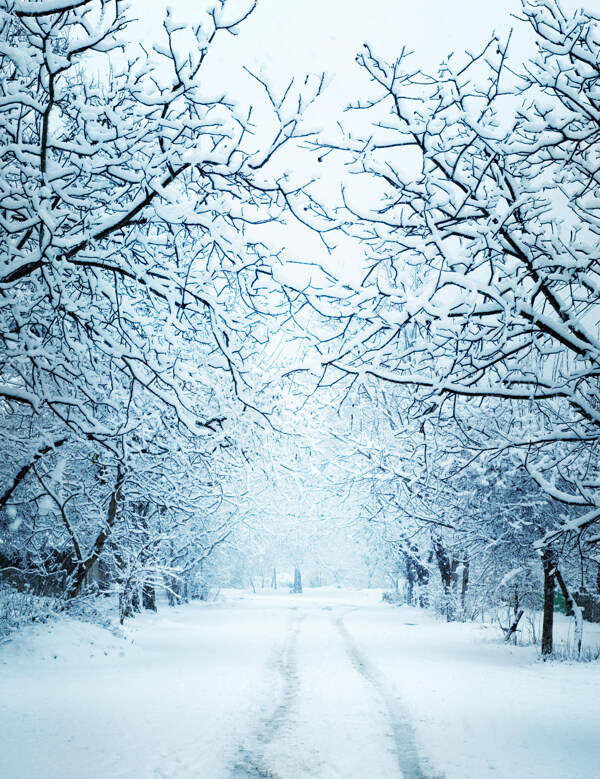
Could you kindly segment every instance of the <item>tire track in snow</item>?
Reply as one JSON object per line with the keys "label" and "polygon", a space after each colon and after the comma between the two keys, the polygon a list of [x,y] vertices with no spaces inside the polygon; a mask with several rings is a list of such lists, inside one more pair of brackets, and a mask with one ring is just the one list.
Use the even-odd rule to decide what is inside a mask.
{"label": "tire track in snow", "polygon": [[277,667],[282,679],[283,687],[279,703],[269,718],[262,725],[255,735],[252,746],[242,746],[238,751],[239,757],[232,769],[231,779],[284,779],[265,765],[265,747],[273,741],[288,717],[297,697],[299,684],[297,669],[297,653],[298,635],[306,614],[295,617],[282,657]]}
{"label": "tire track in snow", "polygon": [[384,675],[367,660],[351,637],[343,621],[344,616],[354,609],[350,609],[336,619],[336,625],[344,641],[347,653],[354,667],[375,690],[384,702],[388,712],[392,729],[398,764],[402,774],[403,779],[445,779],[440,775],[435,776],[425,772],[423,763],[418,754],[414,732],[408,711],[399,699],[390,693],[390,684]]}

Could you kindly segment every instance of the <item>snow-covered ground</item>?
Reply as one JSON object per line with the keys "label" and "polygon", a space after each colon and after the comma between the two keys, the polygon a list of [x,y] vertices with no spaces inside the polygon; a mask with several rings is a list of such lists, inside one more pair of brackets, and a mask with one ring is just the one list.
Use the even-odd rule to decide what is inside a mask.
{"label": "snow-covered ground", "polygon": [[[507,647],[499,639],[499,629],[483,625],[438,622],[431,614],[406,607],[399,607],[392,612],[379,609],[352,612],[345,619],[348,629],[364,652],[400,695],[412,717],[417,736],[417,748],[429,756],[437,770],[449,779],[491,777],[506,779],[593,779],[600,776],[600,663],[541,663],[534,647]],[[589,641],[600,641],[599,627],[586,624],[584,629]],[[567,631],[567,620],[558,619],[557,635]]]}
{"label": "snow-covered ground", "polygon": [[[460,779],[500,778],[589,779],[600,776],[600,663],[540,663],[534,648],[507,647],[499,641],[499,630],[479,624],[446,624],[425,611],[381,604],[380,592],[325,589],[294,596],[286,593],[228,593],[212,604],[197,603],[138,618],[127,625],[122,639],[101,628],[68,620],[27,628],[0,647],[0,774],[7,779],[48,779],[68,777],[197,777],[201,779],[303,779],[383,779],[441,777]],[[600,644],[600,630],[586,624],[587,641]]]}

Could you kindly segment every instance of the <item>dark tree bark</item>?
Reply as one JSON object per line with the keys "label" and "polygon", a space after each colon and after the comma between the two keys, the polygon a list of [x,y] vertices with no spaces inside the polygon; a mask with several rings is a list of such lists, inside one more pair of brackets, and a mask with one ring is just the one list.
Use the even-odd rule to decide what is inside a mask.
{"label": "dark tree bark", "polygon": [[554,554],[552,549],[546,547],[542,554],[542,561],[544,576],[544,592],[543,615],[542,636],[541,651],[542,655],[546,657],[551,655],[553,651],[553,630],[554,600],[556,573],[556,568]]}
{"label": "dark tree bark", "polygon": [[418,605],[422,607],[427,605],[427,599],[425,595],[422,591],[418,591],[418,604],[416,603],[417,597],[417,584],[420,590],[429,583],[430,573],[429,568],[421,562],[418,556],[418,548],[411,546],[410,549],[413,554],[404,552],[406,564],[406,574],[408,587],[407,602],[412,605]]}
{"label": "dark tree bark", "polygon": [[127,582],[119,594],[119,604],[120,624],[123,624],[125,618],[130,618],[141,611],[140,602],[139,589],[136,585],[132,586]]}
{"label": "dark tree bark", "polygon": [[466,612],[466,599],[468,590],[469,578],[469,562],[466,558],[463,562],[462,576],[461,589],[461,608],[464,616]]}
{"label": "dark tree bark", "polygon": [[560,572],[557,567],[555,574],[557,581],[559,585],[565,600],[565,612],[566,616],[570,617],[574,616],[574,601],[572,596],[568,589],[562,576]]}
{"label": "dark tree bark", "polygon": [[456,573],[457,563],[453,562],[447,553],[439,538],[433,538],[433,547],[438,565],[443,585],[444,591],[446,610],[446,617],[449,622],[455,620],[455,609],[452,598],[456,577]]}
{"label": "dark tree bark", "polygon": [[[148,516],[150,513],[150,505],[148,501],[140,501],[137,506],[137,517],[140,528],[143,532],[145,540],[140,553],[140,565],[144,571],[144,575],[149,575],[148,564],[151,557],[151,551],[150,539],[148,533]],[[146,610],[156,611],[156,599],[154,586],[147,582],[143,582],[141,592],[141,607]]]}
{"label": "dark tree bark", "polygon": [[506,632],[505,637],[505,641],[508,643],[513,635],[515,638],[515,644],[516,642],[516,632],[518,628],[518,625],[525,611],[520,606],[519,592],[517,588],[515,588],[514,597],[514,616],[513,621]]}
{"label": "dark tree bark", "polygon": [[182,575],[172,576],[170,578],[169,586],[170,594],[168,594],[169,605],[181,605],[189,602],[190,594],[190,588],[187,581]]}
{"label": "dark tree bark", "polygon": [[133,614],[141,612],[141,604],[139,587],[135,583],[131,589],[131,596],[130,600],[131,604],[131,609]]}
{"label": "dark tree bark", "polygon": [[524,613],[524,609],[519,609],[516,613],[512,622],[505,635],[505,640],[508,644],[514,634],[516,636],[517,627]]}
{"label": "dark tree bark", "polygon": [[148,583],[144,583],[142,590],[142,605],[145,610],[157,611],[156,600],[156,596],[155,589],[153,585]]}
{"label": "dark tree bark", "polygon": [[177,605],[180,601],[179,588],[179,582],[175,576],[167,576],[167,587],[166,592],[169,606],[173,606]]}

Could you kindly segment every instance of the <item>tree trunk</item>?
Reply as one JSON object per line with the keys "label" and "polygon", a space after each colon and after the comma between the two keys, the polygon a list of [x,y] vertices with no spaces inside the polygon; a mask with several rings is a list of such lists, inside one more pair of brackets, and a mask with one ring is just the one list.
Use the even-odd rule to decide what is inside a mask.
{"label": "tree trunk", "polygon": [[148,583],[144,583],[142,590],[142,603],[145,610],[157,611],[156,600],[156,596],[155,589],[153,585]]}
{"label": "tree trunk", "polygon": [[[150,503],[147,501],[139,501],[136,506],[138,518],[139,526],[143,533],[143,540],[139,558],[140,567],[144,570],[143,577],[150,577],[153,572],[149,566],[152,548],[148,531],[148,516],[150,513]],[[146,610],[150,610],[156,612],[156,598],[154,585],[144,580],[141,589],[141,607]]]}
{"label": "tree trunk", "polygon": [[544,595],[542,636],[541,651],[542,655],[546,657],[551,655],[553,650],[553,623],[554,607],[555,577],[556,569],[553,550],[546,547],[542,554],[542,562],[544,574]]}
{"label": "tree trunk", "polygon": [[447,621],[453,621],[455,618],[455,606],[453,602],[453,586],[455,582],[455,566],[443,546],[439,538],[433,538],[433,546],[444,590],[444,597],[446,609],[446,615]]}
{"label": "tree trunk", "polygon": [[469,577],[469,562],[466,558],[463,562],[462,576],[461,589],[461,607],[463,618],[465,618],[466,614],[466,598],[468,589]]}
{"label": "tree trunk", "polygon": [[427,606],[427,599],[423,589],[428,585],[430,576],[430,571],[428,567],[422,563],[419,557],[419,548],[415,545],[410,545],[407,551],[403,551],[406,563],[407,591],[407,602],[411,605]]}
{"label": "tree trunk", "polygon": [[276,569],[274,566],[273,570],[271,582],[271,588],[277,590],[277,582]]}
{"label": "tree trunk", "polygon": [[556,568],[556,578],[558,582],[565,599],[565,610],[566,616],[572,616],[575,620],[575,641],[577,656],[581,655],[583,627],[583,616],[581,608],[577,603],[571,593],[568,589],[564,580],[558,568]]}
{"label": "tree trunk", "polygon": [[167,598],[169,606],[173,606],[177,605],[180,601],[178,586],[179,586],[177,578],[173,575],[169,575],[167,578],[167,586],[166,588]]}
{"label": "tree trunk", "polygon": [[555,573],[556,579],[562,592],[563,596],[565,600],[565,613],[568,618],[574,616],[573,604],[574,602],[572,597],[567,588],[563,578],[559,570],[557,568]]}
{"label": "tree trunk", "polygon": [[293,592],[297,594],[302,594],[302,589],[301,574],[299,569],[295,566],[294,573],[294,579]]}
{"label": "tree trunk", "polygon": [[[410,605],[414,605],[415,595],[415,574],[412,562],[407,555],[406,562],[406,577],[407,585],[406,602]],[[398,590],[398,582],[397,577],[394,577],[394,589]]]}
{"label": "tree trunk", "polygon": [[131,607],[132,613],[141,613],[141,607],[140,592],[139,587],[136,582],[131,591]]}
{"label": "tree trunk", "polygon": [[67,598],[71,599],[79,595],[85,583],[86,577],[89,571],[99,558],[117,519],[119,506],[122,500],[122,488],[125,476],[125,471],[120,463],[117,468],[117,476],[114,489],[110,499],[106,523],[103,529],[97,536],[90,553],[87,558],[78,565],[69,585],[67,589]]}
{"label": "tree trunk", "polygon": [[125,618],[130,618],[141,611],[140,602],[140,597],[139,588],[136,582],[132,582],[126,579],[123,583],[122,589],[119,594],[119,606],[120,624],[123,624]]}
{"label": "tree trunk", "polygon": [[505,641],[508,643],[513,635],[514,635],[516,639],[516,633],[520,620],[524,613],[524,609],[518,609],[515,614],[514,620],[506,632],[505,637]]}

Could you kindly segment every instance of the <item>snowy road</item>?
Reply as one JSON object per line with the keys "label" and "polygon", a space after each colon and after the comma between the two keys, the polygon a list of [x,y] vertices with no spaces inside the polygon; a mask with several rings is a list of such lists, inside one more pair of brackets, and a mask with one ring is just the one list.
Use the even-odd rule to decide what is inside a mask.
{"label": "snowy road", "polygon": [[233,771],[235,779],[303,777],[330,777],[388,779],[398,777],[421,779],[427,776],[420,763],[408,714],[395,697],[387,693],[387,684],[357,649],[345,628],[343,617],[352,608],[344,604],[324,605],[312,598],[309,602],[296,598],[296,605],[288,606],[293,615],[283,653],[277,665],[281,688],[273,695],[274,709],[267,719],[258,723],[255,733],[242,746]]}
{"label": "snowy road", "polygon": [[600,757],[599,664],[539,664],[534,650],[506,648],[486,626],[442,623],[426,612],[382,605],[379,593],[326,590],[295,596],[284,594],[233,594],[213,604],[193,604],[138,618],[127,626],[125,640],[97,627],[70,621],[32,627],[0,648],[0,754],[2,779],[109,779],[113,777],[168,779],[409,779],[443,777],[447,779],[596,778]]}

